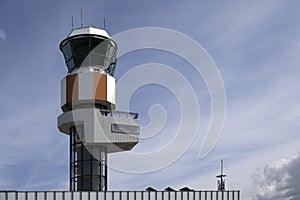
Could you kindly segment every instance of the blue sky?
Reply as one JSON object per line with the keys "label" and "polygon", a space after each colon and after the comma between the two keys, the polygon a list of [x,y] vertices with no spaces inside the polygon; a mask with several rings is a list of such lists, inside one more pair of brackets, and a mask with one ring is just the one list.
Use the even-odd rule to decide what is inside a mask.
{"label": "blue sky", "polygon": [[[224,159],[228,189],[241,189],[243,199],[281,199],[295,198],[300,192],[298,182],[290,175],[299,173],[299,146],[300,142],[299,129],[300,106],[299,102],[300,46],[299,1],[293,1],[154,1],[52,1],[44,2],[35,0],[21,1],[0,0],[0,67],[2,71],[0,75],[0,123],[1,129],[0,152],[0,189],[33,190],[60,190],[68,188],[68,137],[60,133],[56,127],[56,119],[60,112],[60,80],[67,74],[63,58],[58,48],[59,42],[68,35],[71,29],[71,16],[75,16],[75,26],[80,26],[80,9],[83,8],[83,22],[85,26],[102,26],[103,17],[106,17],[108,31],[112,35],[134,28],[145,27],[162,27],[176,30],[185,34],[194,39],[206,49],[220,70],[225,86],[227,98],[227,116],[222,134],[217,144],[211,153],[203,159],[199,159],[199,150],[211,117],[209,94],[202,78],[195,71],[189,63],[173,54],[156,50],[147,50],[132,52],[119,58],[116,74],[118,80],[135,66],[147,63],[160,63],[170,66],[188,79],[197,96],[201,114],[197,136],[188,150],[173,164],[161,170],[149,173],[139,174],[124,173],[111,169],[109,176],[111,190],[142,190],[150,186],[161,190],[169,186],[179,188],[186,186],[197,189],[216,189],[215,175],[219,174],[219,160]],[[140,112],[141,125],[146,126],[150,121],[148,111],[152,104],[161,104],[167,114],[165,127],[154,137],[142,140],[134,152],[148,152],[163,146],[176,130],[180,119],[180,110],[175,96],[166,88],[153,83],[139,88],[131,97],[130,110]],[[126,163],[126,156],[118,161]],[[141,74],[142,78],[148,75]],[[156,162],[163,158],[157,158]]]}

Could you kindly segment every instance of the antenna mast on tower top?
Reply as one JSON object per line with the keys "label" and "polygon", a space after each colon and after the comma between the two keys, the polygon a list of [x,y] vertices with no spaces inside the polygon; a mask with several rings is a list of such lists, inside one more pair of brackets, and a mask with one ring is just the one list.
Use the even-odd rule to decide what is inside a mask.
{"label": "antenna mast on tower top", "polygon": [[83,11],[81,7],[81,28],[83,28]]}
{"label": "antenna mast on tower top", "polygon": [[104,16],[104,22],[103,20],[104,26],[104,30],[106,30],[106,18]]}
{"label": "antenna mast on tower top", "polygon": [[222,179],[226,177],[225,173],[224,175],[223,172],[223,160],[221,160],[221,174],[215,177],[221,179],[219,180],[218,181],[218,191],[225,191],[225,179]]}
{"label": "antenna mast on tower top", "polygon": [[72,32],[74,29],[74,17],[72,15]]}

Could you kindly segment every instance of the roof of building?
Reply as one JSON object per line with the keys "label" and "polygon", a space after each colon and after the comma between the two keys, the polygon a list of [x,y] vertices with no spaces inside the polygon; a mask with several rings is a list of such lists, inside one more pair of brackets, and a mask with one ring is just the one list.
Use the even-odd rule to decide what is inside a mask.
{"label": "roof of building", "polygon": [[176,190],[170,187],[168,187],[163,190],[165,191],[176,191]]}
{"label": "roof of building", "polygon": [[148,191],[157,191],[157,190],[151,187],[149,187],[145,190]]}
{"label": "roof of building", "polygon": [[86,28],[82,28],[74,29],[72,30],[68,37],[71,37],[77,35],[82,35],[87,34],[103,36],[107,38],[111,38],[110,37],[106,30],[101,29],[93,27],[84,27]]}

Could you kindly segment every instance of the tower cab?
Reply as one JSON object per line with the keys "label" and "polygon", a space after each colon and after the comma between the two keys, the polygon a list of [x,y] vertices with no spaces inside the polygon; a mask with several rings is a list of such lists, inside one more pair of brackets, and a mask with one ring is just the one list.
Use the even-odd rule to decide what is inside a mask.
{"label": "tower cab", "polygon": [[60,43],[60,49],[63,53],[65,60],[66,65],[70,74],[75,73],[86,71],[92,71],[106,73],[110,74],[113,77],[116,65],[116,60],[117,44],[113,41],[105,30],[98,29],[93,27],[87,27],[89,28],[76,29],[71,32],[69,36]]}

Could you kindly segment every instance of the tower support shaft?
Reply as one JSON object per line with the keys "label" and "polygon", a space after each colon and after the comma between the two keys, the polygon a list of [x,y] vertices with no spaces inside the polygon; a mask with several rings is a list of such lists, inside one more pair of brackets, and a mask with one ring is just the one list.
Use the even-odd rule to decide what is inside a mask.
{"label": "tower support shaft", "polygon": [[70,191],[107,191],[107,151],[105,145],[98,149],[98,159],[93,156],[83,144],[80,139],[79,134],[75,126],[70,128],[70,187]]}

